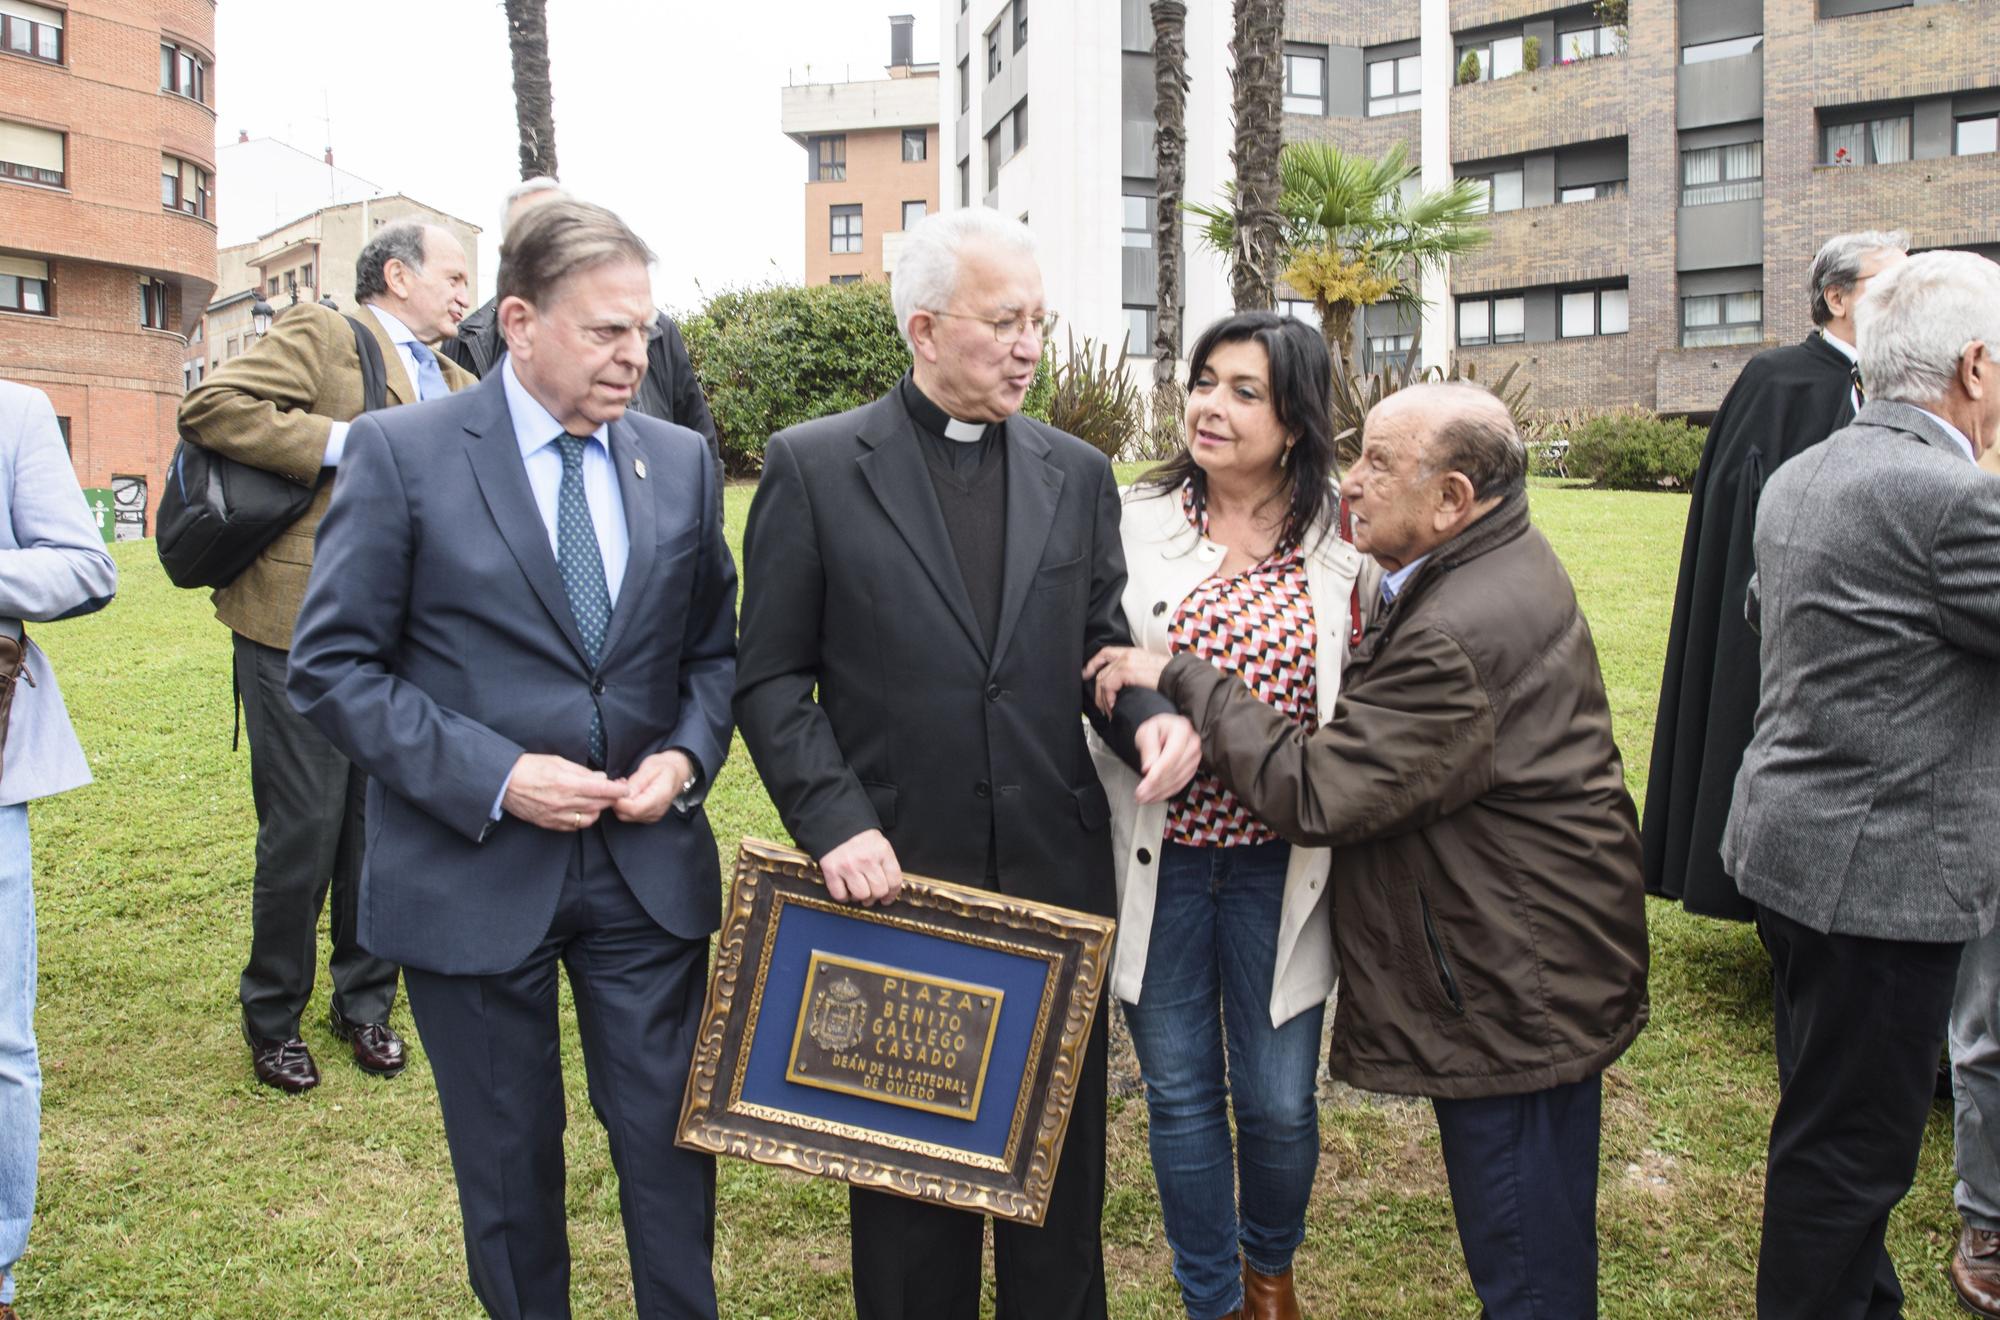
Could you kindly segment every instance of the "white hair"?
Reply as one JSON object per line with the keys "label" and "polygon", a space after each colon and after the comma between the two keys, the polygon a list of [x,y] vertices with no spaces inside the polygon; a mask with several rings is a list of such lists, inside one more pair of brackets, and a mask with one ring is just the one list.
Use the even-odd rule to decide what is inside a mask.
{"label": "white hair", "polygon": [[1872,280],[1856,311],[1859,368],[1868,396],[1929,407],[1950,395],[1964,350],[1974,342],[1984,342],[1990,355],[2000,358],[2000,265],[1969,251],[1939,250],[1917,255]]}
{"label": "white hair", "polygon": [[1830,288],[1850,293],[1860,278],[1861,268],[1867,257],[1881,251],[1908,252],[1910,237],[1903,231],[1875,231],[1871,230],[1839,235],[1827,241],[1815,256],[1810,269],[1811,316],[1815,324],[1823,326],[1836,319],[1824,296]]}
{"label": "white hair", "polygon": [[932,213],[907,233],[892,279],[892,301],[899,329],[908,345],[915,350],[909,324],[916,312],[945,310],[955,292],[961,260],[967,246],[978,242],[993,245],[1033,259],[1038,252],[1034,236],[1026,226],[981,205]]}
{"label": "white hair", "polygon": [[499,235],[504,242],[516,203],[526,197],[547,193],[560,197],[568,196],[556,179],[549,176],[537,176],[522,181],[510,188],[504,196],[500,214]]}

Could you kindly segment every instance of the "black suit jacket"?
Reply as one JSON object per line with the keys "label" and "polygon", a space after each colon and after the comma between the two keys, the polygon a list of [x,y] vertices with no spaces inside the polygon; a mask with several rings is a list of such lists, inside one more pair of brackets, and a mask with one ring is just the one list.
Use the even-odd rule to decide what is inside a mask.
{"label": "black suit jacket", "polygon": [[[362,416],[350,431],[292,650],[288,689],[293,704],[370,777],[358,937],[377,956],[442,974],[492,974],[516,966],[548,931],[576,838],[490,812],[518,756],[534,751],[586,762],[593,705],[603,713],[607,772],[622,777],[655,751],[687,749],[712,785],[729,747],[734,640],[734,571],[719,523],[707,451],[694,432],[629,412],[608,429],[631,550],[598,665],[589,665],[497,376],[449,398]],[[649,826],[600,818],[607,850],[636,897],[660,926],[687,939],[705,936],[719,925],[719,874],[713,837],[703,812],[673,810]]]}
{"label": "black suit jacket", "polygon": [[[1118,531],[1120,506],[1111,464],[1081,440],[1020,415],[1006,421],[1007,501],[1002,602],[995,644],[984,645],[907,410],[894,392],[863,408],[797,426],[772,437],[744,536],[745,577],[735,710],[743,738],[786,825],[799,845],[818,858],[868,828],[881,828],[909,872],[975,885],[985,884],[989,837],[1001,891],[1106,915],[1115,909],[1106,798],[1085,744],[1084,717],[1092,713],[1080,668],[1099,646],[1130,643],[1120,601],[1126,577]],[[1129,758],[1137,724],[1172,707],[1154,692],[1128,690],[1104,733]]]}

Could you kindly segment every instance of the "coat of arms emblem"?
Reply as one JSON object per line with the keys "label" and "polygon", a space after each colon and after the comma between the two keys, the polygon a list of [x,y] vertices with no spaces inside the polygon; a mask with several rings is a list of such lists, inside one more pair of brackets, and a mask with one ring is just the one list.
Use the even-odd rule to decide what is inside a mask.
{"label": "coat of arms emblem", "polygon": [[860,989],[850,977],[843,977],[816,995],[811,1008],[808,1033],[823,1050],[838,1052],[850,1049],[863,1040],[867,1004]]}

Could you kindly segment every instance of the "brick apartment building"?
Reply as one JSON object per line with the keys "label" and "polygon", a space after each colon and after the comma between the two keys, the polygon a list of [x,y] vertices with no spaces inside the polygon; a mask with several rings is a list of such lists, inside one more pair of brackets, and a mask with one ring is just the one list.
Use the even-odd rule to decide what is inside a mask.
{"label": "brick apartment building", "polygon": [[885,79],[797,84],[782,88],[781,130],[806,150],[805,225],[805,283],[812,284],[883,280],[893,273],[902,233],[939,205],[938,66],[913,63],[912,15],[891,17],[891,58]]}
{"label": "brick apartment building", "polygon": [[187,343],[216,282],[214,60],[215,0],[66,0],[62,7],[0,0],[0,317],[0,375],[45,390],[61,420],[82,484],[115,490],[121,535],[145,535],[174,437]]}
{"label": "brick apartment building", "polygon": [[[1609,27],[1591,5],[1518,0],[1290,0],[1287,25],[1287,135],[1375,153],[1405,141],[1435,187],[1437,167],[1487,183],[1491,244],[1452,263],[1447,312],[1424,323],[1486,377],[1518,361],[1539,406],[1637,404],[1672,413],[1710,413],[1749,355],[1811,329],[1805,282],[1811,255],[1832,234],[1862,228],[1906,228],[1919,248],[1953,246],[2000,252],[2000,65],[1993,56],[2000,0],[1641,0],[1631,4],[1628,28]],[[1367,326],[1377,354],[1407,351],[1411,327],[1380,316]]]}

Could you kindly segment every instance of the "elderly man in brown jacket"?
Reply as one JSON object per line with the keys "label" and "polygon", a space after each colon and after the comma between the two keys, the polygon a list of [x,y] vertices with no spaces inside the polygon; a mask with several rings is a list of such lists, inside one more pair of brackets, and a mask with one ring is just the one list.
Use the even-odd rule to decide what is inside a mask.
{"label": "elderly man in brown jacket", "polygon": [[1433,1098],[1458,1227],[1473,1284],[1491,1320],[1582,1320],[1596,1315],[1596,1192],[1601,1076],[1647,1021],[1647,946],[1637,830],[1592,638],[1564,569],[1528,516],[1524,446],[1503,404],[1478,386],[1445,383],[1402,390],[1369,414],[1361,458],[1344,482],[1357,544],[1384,567],[1383,603],[1352,657],[1332,722],[1307,732],[1194,656],[1108,650],[1092,661],[1102,700],[1129,683],[1156,685],[1190,715],[1202,735],[1206,763],[1261,819],[1294,844],[1333,847],[1334,927],[1343,970],[1331,1055],[1333,1071],[1357,1087]]}
{"label": "elderly man in brown jacket", "polygon": [[[243,1028],[258,1081],[293,1094],[312,1088],[320,1077],[299,1025],[315,984],[317,919],[330,891],[333,899],[330,1027],[365,1072],[393,1077],[406,1063],[403,1043],[387,1022],[399,975],[396,965],[371,954],[357,942],[355,906],[363,848],[363,775],[290,705],[284,694],[293,629],[312,569],[317,529],[334,487],[327,479],[296,523],[275,538],[243,574],[214,593],[215,615],[233,631],[235,677],[250,741],[252,787],[258,818],[250,955],[240,982]],[[338,467],[348,423],[365,408],[362,369],[354,327],[335,310],[307,302],[287,309],[268,334],[189,393],[180,410],[180,426],[200,443],[235,460],[310,484]],[[444,228],[403,223],[382,228],[361,251],[356,268],[356,322],[378,342],[389,405],[414,403],[460,389],[475,379],[435,350],[463,318],[470,301],[469,267],[460,243]]]}

